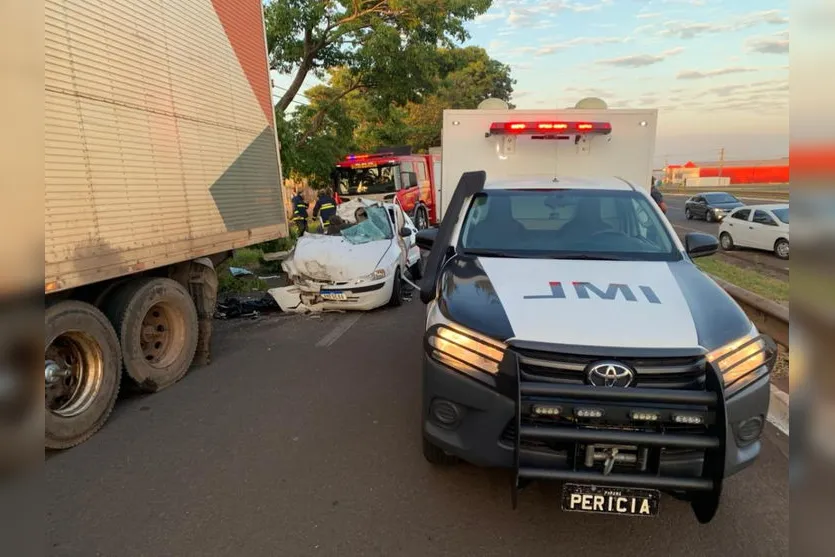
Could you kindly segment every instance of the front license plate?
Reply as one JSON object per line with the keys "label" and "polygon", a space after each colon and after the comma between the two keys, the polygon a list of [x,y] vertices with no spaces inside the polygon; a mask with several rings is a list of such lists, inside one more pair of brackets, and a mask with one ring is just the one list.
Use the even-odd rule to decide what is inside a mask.
{"label": "front license plate", "polygon": [[320,295],[323,300],[342,301],[347,301],[347,296],[344,292],[338,291],[320,291]]}
{"label": "front license plate", "polygon": [[573,511],[636,516],[654,516],[658,515],[660,494],[657,490],[633,488],[626,488],[573,484],[565,484],[563,488],[562,503],[562,509],[566,511]]}

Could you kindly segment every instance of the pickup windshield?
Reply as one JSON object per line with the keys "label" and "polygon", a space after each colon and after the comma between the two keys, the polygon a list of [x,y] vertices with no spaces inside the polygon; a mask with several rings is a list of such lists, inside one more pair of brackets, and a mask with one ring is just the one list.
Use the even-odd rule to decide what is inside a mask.
{"label": "pickup windshield", "polygon": [[393,193],[400,188],[400,178],[397,164],[387,164],[362,168],[350,168],[338,167],[335,171],[335,185],[340,195],[363,195]]}
{"label": "pickup windshield", "polygon": [[490,190],[474,196],[465,217],[459,242],[459,249],[466,253],[483,256],[570,259],[652,261],[674,261],[682,258],[656,210],[650,205],[648,198],[634,191],[590,190],[566,190]]}

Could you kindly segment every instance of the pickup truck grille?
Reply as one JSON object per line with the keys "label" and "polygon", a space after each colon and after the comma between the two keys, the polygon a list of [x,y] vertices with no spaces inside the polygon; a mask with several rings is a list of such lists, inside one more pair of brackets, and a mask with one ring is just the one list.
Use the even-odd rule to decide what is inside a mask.
{"label": "pickup truck grille", "polygon": [[[620,357],[615,355],[604,359],[613,359],[632,367],[636,373],[635,387],[642,388],[705,390],[706,361],[702,356],[676,357],[658,357],[648,358]],[[530,381],[580,385],[585,384],[585,370],[588,365],[603,358],[596,356],[589,356],[516,348],[522,380]]]}

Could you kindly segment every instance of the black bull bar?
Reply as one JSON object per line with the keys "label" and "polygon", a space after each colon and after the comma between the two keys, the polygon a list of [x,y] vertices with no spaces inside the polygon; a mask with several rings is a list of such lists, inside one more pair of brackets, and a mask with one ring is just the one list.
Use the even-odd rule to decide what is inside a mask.
{"label": "black bull bar", "polygon": [[[729,430],[722,379],[714,367],[706,362],[705,390],[650,388],[603,388],[589,385],[569,384],[527,380],[522,373],[519,354],[512,350],[507,350],[496,377],[498,390],[515,401],[515,428],[511,428],[514,453],[512,496],[513,509],[517,508],[519,493],[533,480],[551,480],[628,487],[638,487],[685,493],[699,522],[706,523],[712,520],[719,506],[725,473],[726,442]],[[696,412],[705,417],[702,427],[682,432],[669,432],[662,428],[633,427],[626,416],[630,407],[645,408],[661,408],[666,414]],[[644,455],[644,467],[626,472],[613,471],[611,466],[602,471],[589,467],[583,451],[596,444],[640,447]],[[598,407],[617,417],[615,426],[600,427],[577,420],[549,424],[545,419],[533,423],[531,410],[537,404],[559,406],[567,415],[576,407]],[[701,476],[661,475],[661,455],[665,449],[702,451]],[[569,454],[564,467],[551,467],[525,461],[525,442],[553,442],[573,447],[573,454]]]}

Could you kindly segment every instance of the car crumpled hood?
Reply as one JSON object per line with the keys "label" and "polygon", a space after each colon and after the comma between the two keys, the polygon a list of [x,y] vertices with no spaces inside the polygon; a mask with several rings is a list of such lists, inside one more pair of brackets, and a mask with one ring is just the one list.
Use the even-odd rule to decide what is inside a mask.
{"label": "car crumpled hood", "polygon": [[330,282],[344,282],[360,278],[373,272],[392,244],[391,239],[370,242],[362,244],[352,244],[339,236],[330,236],[315,234],[306,234],[299,239],[292,254],[285,263],[299,273],[319,281]]}

